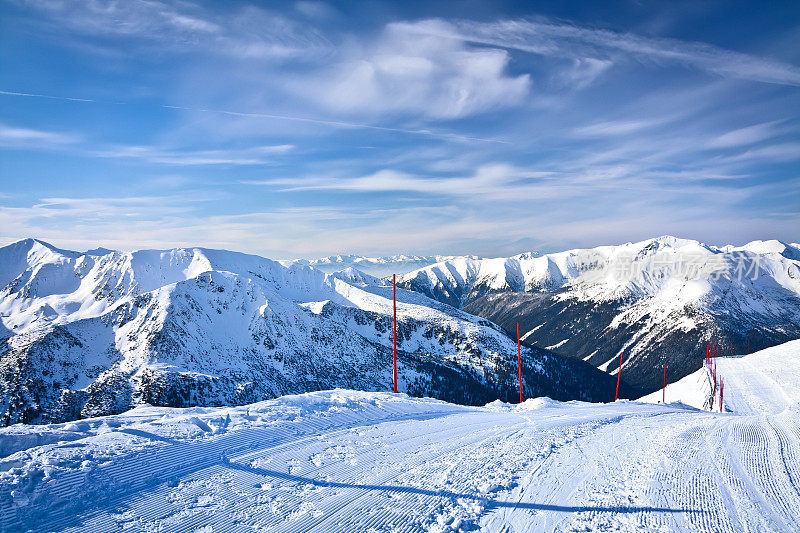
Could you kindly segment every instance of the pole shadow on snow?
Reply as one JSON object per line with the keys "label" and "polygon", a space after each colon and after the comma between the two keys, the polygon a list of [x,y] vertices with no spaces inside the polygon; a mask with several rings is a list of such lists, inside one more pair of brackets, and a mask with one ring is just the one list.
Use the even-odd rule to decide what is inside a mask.
{"label": "pole shadow on snow", "polygon": [[454,498],[464,498],[476,500],[485,500],[486,509],[501,508],[513,508],[560,512],[584,512],[589,511],[623,513],[653,512],[670,513],[688,513],[699,514],[707,512],[699,509],[677,509],[647,506],[576,506],[530,503],[493,500],[488,497],[475,494],[461,493],[444,490],[434,490],[398,485],[376,485],[348,483],[320,480],[251,466],[225,460],[222,465],[232,469],[293,482],[312,484],[319,487],[344,488],[438,496]]}

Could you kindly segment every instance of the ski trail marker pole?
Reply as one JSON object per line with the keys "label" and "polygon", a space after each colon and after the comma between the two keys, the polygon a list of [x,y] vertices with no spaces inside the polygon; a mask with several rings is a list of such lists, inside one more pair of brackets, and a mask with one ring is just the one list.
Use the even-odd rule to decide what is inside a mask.
{"label": "ski trail marker pole", "polygon": [[517,321],[516,326],[517,337],[518,359],[518,371],[519,393],[519,403],[523,402],[522,382],[521,369],[521,352],[520,341],[519,324]]}
{"label": "ski trail marker pole", "polygon": [[398,393],[397,382],[397,323],[396,300],[396,274],[393,274],[393,393]]}
{"label": "ski trail marker pole", "polygon": [[618,399],[618,397],[620,381],[621,369],[622,361],[624,350],[620,352],[620,357],[618,373],[616,386],[615,399],[615,403]]}
{"label": "ski trail marker pole", "polygon": [[665,396],[666,376],[666,366],[664,363],[663,368],[663,377],[662,398],[662,403],[665,403]]}
{"label": "ski trail marker pole", "polygon": [[716,374],[716,370],[715,363],[713,363],[711,369],[712,390],[711,401],[711,409],[713,412],[715,402],[717,389]]}
{"label": "ski trail marker pole", "polygon": [[724,385],[724,380],[722,380],[720,384],[720,412],[723,412],[723,405]]}

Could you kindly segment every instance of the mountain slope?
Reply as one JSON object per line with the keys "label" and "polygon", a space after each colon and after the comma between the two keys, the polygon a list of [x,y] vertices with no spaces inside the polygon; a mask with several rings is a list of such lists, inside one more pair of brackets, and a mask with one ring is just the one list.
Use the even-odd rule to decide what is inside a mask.
{"label": "mountain slope", "polygon": [[[800,339],[745,355],[741,354],[714,358],[717,386],[712,385],[714,377],[710,370],[705,367],[667,386],[663,394],[667,403],[678,402],[698,408],[719,410],[720,394],[719,384],[724,382],[722,389],[723,411],[744,415],[766,415],[794,417],[800,405]],[[662,400],[662,391],[657,391],[641,398],[637,401],[656,403]]]}
{"label": "mountain slope", "polygon": [[[242,404],[285,394],[337,387],[386,391],[391,385],[391,285],[354,270],[329,275],[298,263],[287,266],[260,257],[226,251],[202,249],[147,250],[123,253],[102,250],[84,254],[59,250],[31,239],[0,248],[0,271],[9,281],[0,292],[0,316],[5,338],[0,349],[0,413],[2,423],[59,421],[119,412],[141,403],[170,406]],[[516,343],[494,324],[412,292],[398,291],[398,335],[399,389],[414,395],[426,395],[471,404],[516,397]],[[529,347],[523,352],[525,395],[602,400],[613,396],[614,380],[585,364]]]}
{"label": "mountain slope", "polygon": [[407,255],[398,255],[387,257],[369,257],[352,255],[336,255],[312,260],[302,259],[290,261],[279,261],[286,266],[294,263],[313,267],[326,273],[332,273],[350,268],[354,268],[367,274],[379,277],[385,277],[394,274],[402,274],[443,261],[455,259],[455,256],[443,256],[437,255],[429,256]]}
{"label": "mountain slope", "polygon": [[756,241],[743,246],[718,248],[690,240],[665,237],[640,242],[542,255],[528,253],[508,258],[477,260],[459,259],[441,262],[401,276],[399,285],[489,319],[510,331],[518,320],[525,342],[582,359],[615,374],[620,350],[624,350],[623,376],[633,384],[653,390],[661,385],[661,365],[667,363],[670,382],[701,367],[704,345],[713,338],[741,350],[756,349],[800,337],[800,247],[775,241]]}

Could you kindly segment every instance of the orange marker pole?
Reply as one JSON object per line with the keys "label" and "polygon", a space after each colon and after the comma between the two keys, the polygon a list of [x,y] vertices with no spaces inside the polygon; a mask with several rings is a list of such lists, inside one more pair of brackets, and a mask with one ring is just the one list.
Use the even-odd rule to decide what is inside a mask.
{"label": "orange marker pole", "polygon": [[621,369],[623,355],[624,351],[620,351],[620,357],[618,374],[616,388],[615,397],[615,401],[619,400],[618,399],[619,387],[620,383]]}

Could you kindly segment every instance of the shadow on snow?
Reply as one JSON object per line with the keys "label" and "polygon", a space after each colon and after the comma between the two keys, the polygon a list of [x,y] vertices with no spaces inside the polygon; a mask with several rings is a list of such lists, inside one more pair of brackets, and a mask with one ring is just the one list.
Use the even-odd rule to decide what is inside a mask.
{"label": "shadow on snow", "polygon": [[588,511],[624,513],[651,512],[674,513],[702,513],[706,511],[694,509],[677,509],[647,506],[573,506],[516,502],[494,500],[478,494],[460,493],[444,490],[431,490],[422,488],[398,485],[379,485],[359,484],[320,480],[241,464],[227,461],[223,465],[233,469],[288,481],[311,484],[320,487],[344,488],[427,495],[478,500],[486,500],[485,508],[489,509],[506,507],[561,512],[584,512]]}

